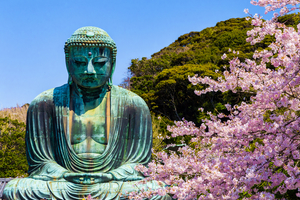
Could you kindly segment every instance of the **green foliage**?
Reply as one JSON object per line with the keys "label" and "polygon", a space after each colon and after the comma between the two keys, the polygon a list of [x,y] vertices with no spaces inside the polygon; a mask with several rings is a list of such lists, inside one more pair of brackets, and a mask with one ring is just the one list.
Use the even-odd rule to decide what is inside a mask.
{"label": "green foliage", "polygon": [[216,78],[221,75],[214,72],[215,70],[219,70],[218,66],[211,64],[195,65],[197,64],[187,64],[182,66],[177,66],[170,69],[165,69],[157,74],[155,77],[148,75],[141,77],[133,77],[131,80],[135,87],[131,90],[141,96],[147,103],[151,111],[166,117],[170,120],[181,120],[183,117],[188,120],[193,120],[197,118],[199,105],[203,105],[208,110],[220,109],[220,111],[226,107],[218,104],[214,105],[215,99],[220,98],[217,94],[212,93],[200,96],[195,95],[194,91],[202,89],[206,86],[200,85],[194,86],[188,81],[187,77],[197,74]]}
{"label": "green foliage", "polygon": [[253,140],[249,145],[249,147],[247,147],[246,146],[245,151],[250,152],[252,152],[257,148],[256,143],[261,144],[259,145],[264,145],[263,140],[259,138],[257,138]]}
{"label": "green foliage", "polygon": [[164,139],[166,136],[170,134],[167,130],[167,126],[169,125],[173,125],[174,123],[166,118],[162,116],[157,116],[153,113],[151,113],[152,119],[153,140],[153,144],[152,148],[154,152],[158,152],[163,150],[166,145],[166,143]]}
{"label": "green foliage", "polygon": [[247,192],[243,191],[245,192],[239,193],[240,198],[239,196],[238,200],[246,199],[244,198],[250,198],[252,195]]}
{"label": "green foliage", "polygon": [[27,176],[28,166],[26,158],[25,141],[25,124],[22,122],[5,117],[6,118],[0,118],[0,177],[8,177]]}
{"label": "green foliage", "polygon": [[[191,137],[189,136],[179,136],[175,138],[171,137],[171,133],[167,130],[167,126],[171,126],[174,125],[174,122],[165,117],[151,113],[152,119],[153,140],[153,147],[152,145],[153,152],[158,152],[163,151],[167,152],[174,151],[174,149],[178,149],[179,145],[176,147],[172,147],[166,148],[168,143],[169,144],[180,144],[183,139],[187,145],[190,141]],[[153,154],[152,157],[154,159],[157,157]],[[194,144],[190,143],[192,144],[190,145],[196,145]]]}
{"label": "green foliage", "polygon": [[294,27],[297,31],[297,25],[300,21],[300,14],[292,13],[294,14],[285,15],[278,18],[278,22],[283,23],[288,26]]}

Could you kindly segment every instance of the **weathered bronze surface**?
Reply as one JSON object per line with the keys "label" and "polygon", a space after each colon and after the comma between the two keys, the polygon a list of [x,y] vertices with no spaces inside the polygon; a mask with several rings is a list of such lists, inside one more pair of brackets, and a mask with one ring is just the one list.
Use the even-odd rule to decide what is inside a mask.
{"label": "weathered bronze surface", "polygon": [[[77,30],[65,44],[66,62],[69,75],[68,84],[45,91],[36,97],[30,105],[27,116],[26,146],[30,177],[10,181],[6,186],[4,192],[4,198],[9,200],[16,199],[81,199],[85,196],[91,194],[93,198],[104,199],[126,199],[125,192],[153,189],[160,187],[157,181],[139,185],[137,181],[145,178],[133,168],[139,164],[146,165],[150,160],[151,155],[152,139],[151,119],[148,107],[140,97],[133,93],[117,86],[113,86],[111,78],[115,67],[116,53],[116,45],[106,32],[96,27],[84,27]],[[163,197],[157,196],[152,199],[170,199],[169,195]]]}

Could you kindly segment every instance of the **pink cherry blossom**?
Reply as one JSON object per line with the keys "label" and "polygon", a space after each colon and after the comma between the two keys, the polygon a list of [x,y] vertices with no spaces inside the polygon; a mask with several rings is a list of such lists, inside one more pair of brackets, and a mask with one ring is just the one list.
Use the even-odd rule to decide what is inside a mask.
{"label": "pink cherry blossom", "polygon": [[[182,141],[182,145],[177,152],[154,152],[156,159],[149,163],[148,167],[142,166],[135,167],[147,177],[144,181],[155,180],[163,182],[168,185],[157,190],[131,194],[130,197],[137,199],[148,198],[154,195],[163,195],[167,193],[176,199],[239,199],[242,193],[246,192],[252,196],[244,199],[275,199],[275,194],[285,194],[289,191],[297,190],[296,196],[300,198],[300,172],[299,168],[300,154],[300,65],[300,24],[297,25],[297,30],[277,21],[277,16],[286,14],[299,8],[300,0],[250,0],[253,5],[265,7],[265,13],[277,11],[271,20],[262,21],[262,16],[256,14],[250,18],[255,27],[247,33],[247,42],[253,45],[260,42],[267,36],[271,36],[276,39],[267,49],[253,52],[253,59],[246,59],[243,63],[238,57],[238,52],[229,49],[236,57],[229,61],[229,69],[223,72],[223,76],[215,80],[209,77],[203,77],[196,75],[188,78],[193,85],[202,84],[209,85],[203,90],[195,91],[196,96],[211,92],[216,91],[227,92],[225,91],[239,92],[237,88],[252,95],[249,102],[242,102],[238,105],[225,105],[230,114],[219,113],[216,117],[212,113],[206,112],[210,119],[205,119],[199,128],[194,123],[183,120],[176,122],[174,126],[167,127],[173,137],[189,136],[194,144],[190,146]],[[257,185],[263,182],[267,182],[263,188],[258,190]],[[266,64],[271,64],[274,68],[268,68]],[[221,59],[227,58],[225,53]],[[250,12],[245,8],[246,13]],[[205,111],[200,107],[201,112]]]}

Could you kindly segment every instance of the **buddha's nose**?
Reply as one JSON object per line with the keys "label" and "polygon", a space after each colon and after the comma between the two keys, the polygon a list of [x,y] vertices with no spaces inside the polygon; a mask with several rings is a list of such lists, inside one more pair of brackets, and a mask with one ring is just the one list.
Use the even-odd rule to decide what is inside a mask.
{"label": "buddha's nose", "polygon": [[95,74],[96,72],[93,65],[92,61],[90,60],[87,67],[86,73],[89,74]]}

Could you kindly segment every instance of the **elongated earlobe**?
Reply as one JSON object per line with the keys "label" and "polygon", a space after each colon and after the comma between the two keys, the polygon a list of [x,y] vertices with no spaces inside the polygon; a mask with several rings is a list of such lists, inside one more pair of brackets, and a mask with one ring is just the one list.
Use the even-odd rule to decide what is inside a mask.
{"label": "elongated earlobe", "polygon": [[73,76],[69,75],[68,80],[68,84],[71,85],[72,83],[72,77]]}
{"label": "elongated earlobe", "polygon": [[111,76],[108,80],[108,86],[111,87],[112,85],[112,78]]}

